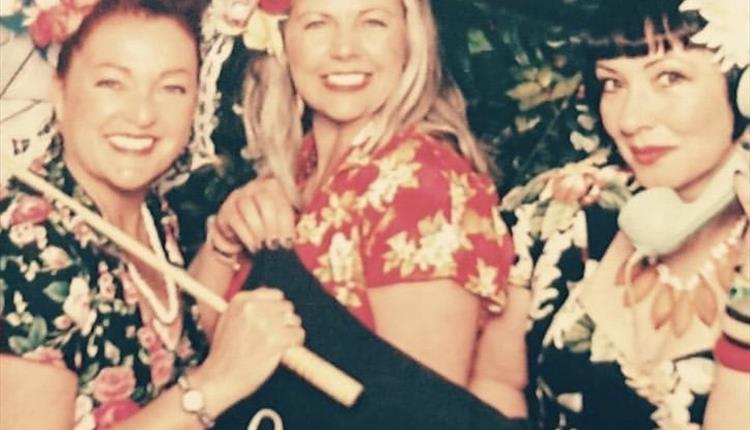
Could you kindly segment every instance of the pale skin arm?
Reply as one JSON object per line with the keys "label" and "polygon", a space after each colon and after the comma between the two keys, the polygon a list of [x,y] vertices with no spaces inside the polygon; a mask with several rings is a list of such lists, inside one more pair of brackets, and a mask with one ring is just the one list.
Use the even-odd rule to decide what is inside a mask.
{"label": "pale skin arm", "polygon": [[527,417],[527,409],[524,390],[528,382],[526,348],[526,318],[531,299],[531,295],[528,289],[510,286],[508,290],[508,302],[501,316],[494,318],[488,322],[478,342],[476,358],[469,386],[470,391],[509,417]]}
{"label": "pale skin arm", "polygon": [[487,403],[511,417],[525,417],[527,413],[523,391],[526,384],[525,331],[525,317],[529,294],[526,290],[516,289],[511,292],[510,303],[503,316],[490,320],[478,342],[476,333],[481,301],[477,296],[459,287],[455,282],[446,280],[424,282],[394,285],[369,289],[368,293],[376,324],[378,335],[450,381],[465,388]]}
{"label": "pale skin arm", "polygon": [[[304,337],[299,317],[293,314],[293,307],[278,290],[261,289],[250,292],[241,292],[236,295],[219,321],[209,355],[201,366],[194,369],[188,375],[193,387],[203,392],[208,413],[215,417],[235,403],[255,391],[271,374],[278,365],[284,351],[292,345],[302,345]],[[16,357],[0,354],[0,429],[36,430],[41,429],[73,429],[77,378],[71,371],[33,362]],[[128,419],[117,424],[114,429],[141,429],[145,428],[174,429],[203,429],[197,417],[182,410],[181,403],[181,389],[173,386]],[[238,343],[236,339],[247,339]]]}

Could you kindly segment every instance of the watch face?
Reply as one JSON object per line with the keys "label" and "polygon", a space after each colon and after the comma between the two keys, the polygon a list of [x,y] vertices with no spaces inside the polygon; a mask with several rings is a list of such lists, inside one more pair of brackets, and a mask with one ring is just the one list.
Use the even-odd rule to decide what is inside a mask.
{"label": "watch face", "polygon": [[182,405],[185,410],[189,412],[194,413],[202,410],[204,406],[204,402],[203,395],[200,391],[194,390],[189,390],[183,394],[182,399]]}

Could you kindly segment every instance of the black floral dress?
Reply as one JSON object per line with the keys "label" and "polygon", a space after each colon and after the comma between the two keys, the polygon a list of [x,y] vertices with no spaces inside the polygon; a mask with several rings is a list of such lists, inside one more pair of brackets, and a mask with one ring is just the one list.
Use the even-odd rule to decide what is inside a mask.
{"label": "black floral dress", "polygon": [[[93,230],[68,208],[41,196],[13,180],[8,186],[0,188],[0,307],[1,321],[0,352],[72,370],[78,376],[78,389],[75,408],[76,430],[103,428],[134,413],[168,387],[188,368],[201,362],[207,353],[207,339],[198,324],[197,307],[191,298],[182,296],[182,336],[175,342],[164,341],[152,324],[145,324],[137,304],[137,292],[129,275],[124,260],[114,245]],[[86,206],[95,210],[93,202],[76,183],[63,163],[60,143],[55,141],[43,158],[31,165],[51,183]],[[156,223],[157,230],[167,258],[174,264],[183,264],[177,238],[176,219],[163,200],[153,194],[148,197],[146,204]]]}
{"label": "black floral dress", "polygon": [[608,154],[603,150],[580,162],[544,173],[527,184],[512,191],[504,198],[502,216],[511,228],[518,259],[510,271],[513,282],[531,288],[532,299],[527,336],[530,374],[529,397],[531,414],[536,428],[564,430],[604,430],[699,429],[715,369],[710,349],[664,363],[646,373],[626,361],[624,355],[596,325],[579,303],[577,286],[593,271],[617,232],[616,218],[619,210],[637,187],[628,173],[608,160]]}

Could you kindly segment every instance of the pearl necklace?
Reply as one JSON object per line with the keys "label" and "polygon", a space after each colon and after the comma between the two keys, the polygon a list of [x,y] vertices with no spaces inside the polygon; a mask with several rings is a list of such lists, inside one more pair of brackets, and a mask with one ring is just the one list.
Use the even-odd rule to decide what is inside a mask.
{"label": "pearl necklace", "polygon": [[641,259],[637,253],[628,258],[619,271],[616,284],[627,286],[624,297],[625,305],[629,307],[640,302],[648,296],[651,291],[656,290],[656,296],[653,301],[650,316],[653,327],[658,330],[669,321],[673,332],[679,338],[687,332],[694,314],[707,326],[712,326],[718,314],[719,302],[714,291],[717,287],[728,291],[731,286],[733,271],[732,265],[740,253],[741,238],[747,225],[747,219],[743,216],[732,229],[725,240],[711,248],[708,259],[698,271],[690,276],[684,281],[671,273],[669,266],[664,263],[652,265],[646,260]]}
{"label": "pearl necklace", "polygon": [[[127,269],[134,284],[142,296],[146,299],[159,323],[166,325],[170,325],[177,319],[179,308],[177,289],[176,283],[171,278],[164,276],[165,286],[167,294],[167,304],[166,308],[157,297],[153,290],[143,278],[135,265],[129,262],[127,262]],[[155,222],[145,202],[141,207],[141,211],[144,224],[148,237],[150,246],[163,261],[167,261],[166,256],[164,251],[156,229]]]}

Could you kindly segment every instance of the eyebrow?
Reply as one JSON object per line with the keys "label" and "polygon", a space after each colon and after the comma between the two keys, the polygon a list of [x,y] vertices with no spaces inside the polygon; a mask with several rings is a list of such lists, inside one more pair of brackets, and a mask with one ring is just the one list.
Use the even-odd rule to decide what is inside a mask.
{"label": "eyebrow", "polygon": [[[114,63],[104,61],[106,62],[97,63],[94,67],[101,68],[112,68],[126,74],[131,74],[131,70],[127,67]],[[178,74],[185,74],[190,75],[190,72],[186,68],[178,67],[178,68],[166,70],[159,74],[161,78],[167,75]]]}
{"label": "eyebrow", "polygon": [[[372,7],[359,12],[357,15],[359,17],[374,12],[382,12],[387,14],[390,16],[395,16],[395,13],[392,11],[384,8]],[[333,16],[329,13],[321,11],[310,10],[301,12],[298,16],[299,18],[303,18],[308,15],[318,15],[322,16],[326,18],[330,18]]]}

